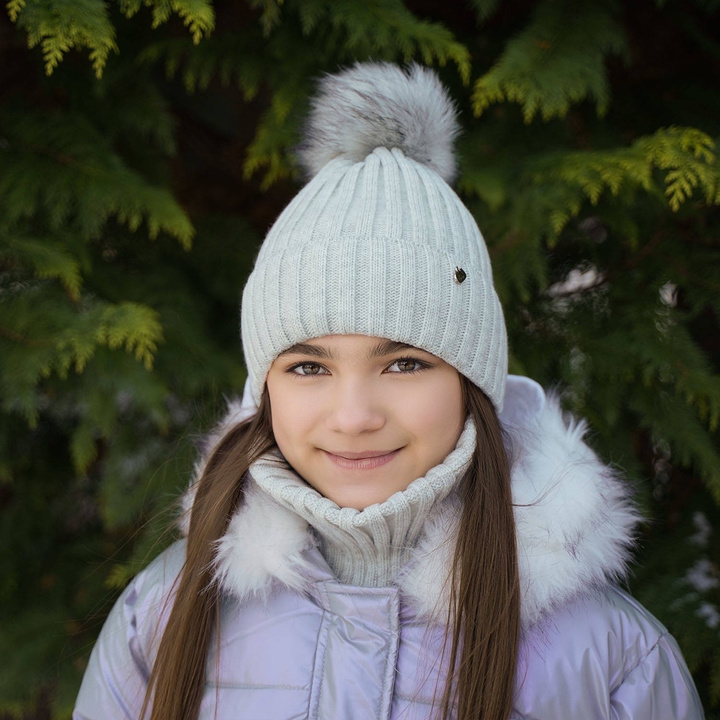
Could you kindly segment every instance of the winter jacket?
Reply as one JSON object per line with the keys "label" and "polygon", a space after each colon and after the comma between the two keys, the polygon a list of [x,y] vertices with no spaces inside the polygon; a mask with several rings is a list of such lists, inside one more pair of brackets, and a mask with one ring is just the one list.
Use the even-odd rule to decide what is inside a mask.
{"label": "winter jacket", "polygon": [[[450,495],[429,519],[410,561],[388,588],[351,587],[337,581],[315,544],[310,527],[251,485],[223,543],[233,549],[223,559],[220,631],[208,653],[206,689],[199,718],[223,720],[427,720],[432,717],[432,697],[443,682],[445,627],[442,620],[453,534],[457,521],[457,499]],[[699,720],[704,717],[693,683],[675,641],[655,618],[611,582],[622,574],[635,516],[624,486],[582,441],[583,425],[567,425],[558,408],[532,382],[511,378],[502,420],[510,440],[521,590],[522,627],[513,716],[514,720]],[[184,540],[172,546],[134,579],[115,605],[93,652],[75,708],[74,720],[137,719],[149,673],[172,602],[173,586],[184,561]]]}

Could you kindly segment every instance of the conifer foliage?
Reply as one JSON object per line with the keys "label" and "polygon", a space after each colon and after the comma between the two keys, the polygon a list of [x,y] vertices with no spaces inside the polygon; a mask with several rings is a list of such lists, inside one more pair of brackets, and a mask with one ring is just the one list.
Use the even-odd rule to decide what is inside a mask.
{"label": "conifer foliage", "polygon": [[92,643],[118,591],[170,539],[173,501],[188,479],[194,455],[193,438],[207,428],[227,397],[241,391],[244,378],[237,327],[239,293],[264,232],[299,184],[292,155],[315,76],[359,60],[418,61],[436,67],[458,101],[462,124],[459,191],[476,217],[490,248],[510,335],[512,371],[556,387],[567,409],[588,419],[597,452],[628,474],[646,519],[630,589],[676,634],[711,717],[720,718],[720,147],[720,28],[718,3],[693,0],[473,0],[467,3],[427,3],[422,0],[252,0],[220,4],[205,0],[9,0],[0,27],[0,604],[0,716],[68,718]]}

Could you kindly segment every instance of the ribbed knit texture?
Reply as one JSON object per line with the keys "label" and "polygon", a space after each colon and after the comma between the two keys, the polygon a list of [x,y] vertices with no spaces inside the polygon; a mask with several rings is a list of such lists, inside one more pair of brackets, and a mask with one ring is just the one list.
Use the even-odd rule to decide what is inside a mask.
{"label": "ribbed knit texture", "polygon": [[396,493],[384,502],[359,511],[351,508],[340,508],[337,504],[321,495],[303,480],[283,461],[279,461],[278,454],[270,454],[256,461],[250,468],[250,475],[257,485],[277,502],[301,516],[310,524],[318,537],[320,550],[337,578],[344,583],[368,587],[386,587],[406,563],[433,508],[445,499],[469,466],[476,442],[475,426],[469,418],[455,448],[442,463],[430,469],[424,477],[414,480],[404,491]]}
{"label": "ribbed knit texture", "polygon": [[[269,232],[243,294],[242,339],[253,399],[259,401],[272,360],[292,345],[313,338],[335,334],[362,334],[404,342],[433,353],[455,367],[488,395],[499,412],[502,408],[507,371],[507,340],[501,306],[493,287],[489,255],[476,222],[449,185],[433,170],[405,156],[400,149],[377,148],[360,163],[341,158],[329,162],[288,205]],[[467,277],[461,282],[456,280],[456,268],[461,268]]]}

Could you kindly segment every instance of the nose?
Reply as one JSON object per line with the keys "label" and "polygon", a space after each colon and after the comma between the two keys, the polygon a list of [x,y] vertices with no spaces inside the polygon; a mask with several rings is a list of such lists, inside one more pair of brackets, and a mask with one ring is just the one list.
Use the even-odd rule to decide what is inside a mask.
{"label": "nose", "polygon": [[339,384],[334,388],[327,418],[327,425],[330,430],[351,436],[359,435],[381,429],[386,421],[386,415],[381,400],[369,383],[353,380],[349,380]]}

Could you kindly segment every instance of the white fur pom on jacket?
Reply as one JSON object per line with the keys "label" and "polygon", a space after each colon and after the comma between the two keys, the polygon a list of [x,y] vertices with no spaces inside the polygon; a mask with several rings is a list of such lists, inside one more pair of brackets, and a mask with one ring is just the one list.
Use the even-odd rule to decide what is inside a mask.
{"label": "white fur pom on jacket", "polygon": [[[433,719],[433,694],[443,683],[445,627],[435,611],[445,603],[444,590],[457,524],[457,504],[451,498],[430,515],[410,561],[391,586],[367,588],[342,584],[332,575],[306,522],[252,485],[219,546],[216,570],[223,590],[219,631],[208,656],[207,684],[199,718],[223,720],[421,720]],[[511,442],[512,476],[521,587],[522,629],[513,720],[702,720],[703,712],[692,681],[676,643],[659,622],[613,583],[624,574],[637,516],[622,482],[583,441],[584,425],[566,422],[557,404],[530,380],[510,377],[502,422]],[[138,720],[147,679],[167,617],[175,581],[184,563],[184,543],[178,542],[135,578],[116,604],[94,649],[73,716],[75,720],[99,720],[110,717]],[[211,445],[249,410],[235,404]],[[191,508],[192,491],[185,498]]]}

